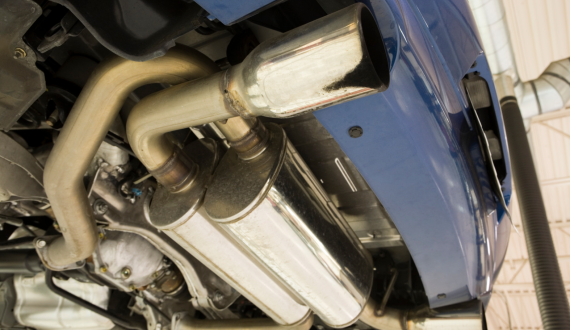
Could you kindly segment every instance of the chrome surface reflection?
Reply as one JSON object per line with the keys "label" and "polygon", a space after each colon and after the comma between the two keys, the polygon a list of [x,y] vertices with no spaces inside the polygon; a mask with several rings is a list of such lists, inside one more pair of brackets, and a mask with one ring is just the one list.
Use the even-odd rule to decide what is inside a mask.
{"label": "chrome surface reflection", "polygon": [[335,327],[343,327],[352,323],[361,313],[370,293],[373,273],[371,260],[365,250],[292,145],[281,128],[270,123],[267,127],[271,135],[266,151],[253,160],[243,161],[230,149],[218,166],[214,179],[206,195],[204,207],[209,217],[216,221],[252,252],[287,285],[326,323]]}
{"label": "chrome surface reflection", "polygon": [[[281,284],[279,280],[216,223],[208,219],[204,211],[200,209],[208,180],[216,163],[217,153],[209,152],[203,148],[188,150],[190,156],[198,165],[200,172],[189,189],[179,193],[172,193],[163,186],[159,187],[150,206],[149,214],[150,222],[157,228],[161,230],[197,259],[263,311],[277,323],[285,325],[292,325],[303,321],[311,314],[309,308],[303,305],[287,287]],[[200,141],[196,141],[199,147]]]}
{"label": "chrome surface reflection", "polygon": [[309,110],[315,110],[354,98],[385,90],[389,83],[389,74],[387,57],[382,38],[375,21],[369,10],[363,4],[358,3],[288,32],[261,44],[241,63],[228,71],[228,80],[227,95],[239,112],[248,112],[259,116],[276,117],[287,117]]}

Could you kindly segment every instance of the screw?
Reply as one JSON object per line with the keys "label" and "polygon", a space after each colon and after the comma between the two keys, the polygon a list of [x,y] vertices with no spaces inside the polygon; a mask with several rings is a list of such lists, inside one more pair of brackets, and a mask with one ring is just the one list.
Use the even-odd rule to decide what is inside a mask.
{"label": "screw", "polygon": [[363,134],[363,129],[359,126],[352,126],[348,131],[350,137],[354,138],[358,138],[362,136]]}
{"label": "screw", "polygon": [[104,201],[99,199],[100,200],[96,200],[93,205],[93,209],[96,214],[102,215],[106,213],[108,211],[109,207]]}
{"label": "screw", "polygon": [[13,55],[15,59],[18,59],[23,58],[27,56],[27,54],[25,50],[21,48],[16,48]]}
{"label": "screw", "polygon": [[44,248],[46,245],[47,244],[45,240],[40,239],[36,241],[36,246],[39,248]]}
{"label": "screw", "polygon": [[126,279],[130,277],[131,273],[131,272],[130,268],[126,267],[124,268],[123,268],[121,272],[121,276]]}
{"label": "screw", "polygon": [[101,268],[99,269],[101,273],[106,273],[108,269],[106,267],[102,266],[103,267],[99,267]]}

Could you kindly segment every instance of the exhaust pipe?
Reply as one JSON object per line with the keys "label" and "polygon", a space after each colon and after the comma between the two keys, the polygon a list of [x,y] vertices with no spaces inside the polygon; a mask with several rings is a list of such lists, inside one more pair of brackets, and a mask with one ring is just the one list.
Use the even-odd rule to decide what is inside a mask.
{"label": "exhaust pipe", "polygon": [[36,239],[36,249],[43,263],[52,270],[63,270],[79,267],[75,264],[92,255],[98,240],[93,212],[88,200],[86,191],[83,184],[83,177],[91,161],[128,95],[136,88],[151,83],[177,84],[209,75],[217,71],[217,67],[205,55],[190,49],[184,50],[172,49],[163,57],[144,62],[135,62],[116,57],[99,65],[90,77],[74,106],[47,161],[44,173],[44,184],[47,195],[63,236],[52,240],[45,238]]}
{"label": "exhaust pipe", "polygon": [[358,3],[262,43],[249,54],[243,62],[227,70],[205,78],[178,85],[145,98],[135,106],[127,121],[127,132],[130,144],[139,159],[158,180],[175,191],[186,189],[180,181],[191,182],[193,167],[180,158],[165,134],[172,131],[239,116],[246,118],[258,116],[281,118],[298,115],[385,90],[389,83],[389,65],[383,41],[373,16],[363,4]]}

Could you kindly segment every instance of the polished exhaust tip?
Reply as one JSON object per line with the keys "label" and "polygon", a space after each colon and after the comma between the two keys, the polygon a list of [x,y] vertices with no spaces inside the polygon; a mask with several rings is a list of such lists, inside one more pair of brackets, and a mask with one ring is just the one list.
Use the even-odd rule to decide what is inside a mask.
{"label": "polished exhaust tip", "polygon": [[243,116],[289,117],[316,110],[353,99],[386,90],[389,85],[389,64],[384,42],[373,15],[365,5],[358,3],[290,31],[275,38],[265,41],[250,53],[242,63],[228,70],[225,92],[225,96],[236,112]]}

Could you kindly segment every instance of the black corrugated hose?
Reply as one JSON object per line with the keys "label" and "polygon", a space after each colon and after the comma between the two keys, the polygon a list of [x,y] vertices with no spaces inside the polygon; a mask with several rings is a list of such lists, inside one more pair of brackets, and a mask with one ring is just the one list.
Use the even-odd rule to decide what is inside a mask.
{"label": "black corrugated hose", "polygon": [[513,179],[516,188],[532,273],[544,330],[570,330],[570,310],[567,295],[561,274],[556,253],[536,172],[521,113],[515,97],[510,96],[501,99],[501,107],[507,136]]}

